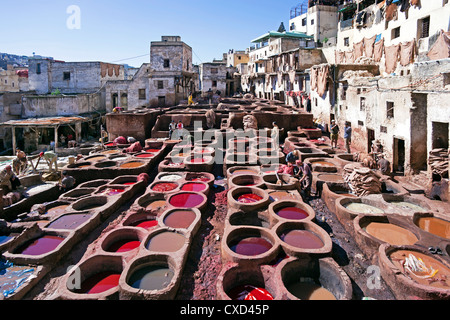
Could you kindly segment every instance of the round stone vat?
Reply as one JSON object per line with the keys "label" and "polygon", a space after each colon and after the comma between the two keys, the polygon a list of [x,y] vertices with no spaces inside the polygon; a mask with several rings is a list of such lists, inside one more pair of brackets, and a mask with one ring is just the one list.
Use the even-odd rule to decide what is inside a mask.
{"label": "round stone vat", "polygon": [[156,253],[166,253],[166,254],[179,252],[181,251],[185,252],[190,244],[190,239],[188,234],[184,230],[180,229],[175,230],[167,227],[165,228],[161,228],[154,230],[148,235],[144,241],[144,246],[149,252]]}
{"label": "round stone vat", "polygon": [[100,179],[97,180],[89,181],[81,184],[77,187],[82,188],[97,188],[99,187],[107,184],[110,183],[110,180]]}
{"label": "round stone vat", "polygon": [[158,171],[161,172],[177,172],[185,169],[185,165],[183,164],[182,159],[179,161],[177,161],[173,159],[164,159],[158,166]]}
{"label": "round stone vat", "polygon": [[219,275],[216,285],[216,291],[219,300],[226,301],[235,300],[233,301],[252,300],[279,300],[279,290],[272,277],[265,277],[263,273],[266,271],[267,266],[249,266],[244,268],[236,264],[232,264],[229,266],[224,268]]}
{"label": "round stone vat", "polygon": [[373,261],[377,258],[378,250],[381,244],[387,243],[393,245],[413,245],[417,243],[421,240],[420,232],[418,232],[406,221],[400,216],[388,215],[377,216],[363,215],[358,215],[353,221],[355,232],[355,240],[362,251]]}
{"label": "round stone vat", "polygon": [[153,228],[158,226],[158,221],[157,217],[149,214],[143,213],[135,213],[130,215],[123,221],[122,225],[126,227],[130,227],[141,228],[147,230],[149,230]]}
{"label": "round stone vat", "polygon": [[444,215],[438,216],[432,213],[414,213],[413,218],[413,222],[415,226],[429,234],[445,240],[450,240],[450,219]]}
{"label": "round stone vat", "polygon": [[261,188],[265,185],[264,181],[261,176],[253,175],[237,175],[233,176],[228,180],[229,188],[238,187],[243,187],[248,186]]}
{"label": "round stone vat", "polygon": [[277,190],[298,190],[299,186],[299,180],[287,174],[267,174],[263,176],[263,180],[265,184],[268,189]]}
{"label": "round stone vat", "polygon": [[381,270],[381,275],[391,289],[398,300],[424,299],[425,300],[446,300],[450,299],[450,265],[449,261],[438,255],[432,255],[420,247],[416,246],[393,246],[386,243],[381,245],[378,252],[378,259]]}
{"label": "round stone vat", "polygon": [[175,192],[179,190],[180,184],[177,182],[172,182],[158,181],[153,183],[148,187],[149,191],[156,193],[170,193]]}
{"label": "round stone vat", "polygon": [[121,153],[121,150],[117,149],[109,149],[111,150],[107,150],[99,152],[99,154],[110,156],[112,155],[116,155]]}
{"label": "round stone vat", "polygon": [[67,165],[67,168],[70,169],[85,169],[91,167],[92,163],[90,162],[82,161],[84,162],[80,162],[73,164],[71,164]]}
{"label": "round stone vat", "polygon": [[137,153],[133,155],[133,158],[139,159],[143,159],[148,160],[154,158],[156,155],[154,153],[144,152],[139,152],[141,153]]}
{"label": "round stone vat", "polygon": [[138,184],[137,176],[121,176],[114,179],[109,183],[112,185],[118,185],[131,186],[136,184],[137,182]]}
{"label": "round stone vat", "polygon": [[265,174],[274,174],[278,171],[280,166],[276,164],[265,164],[260,166],[260,173],[264,175]]}
{"label": "round stone vat", "polygon": [[143,208],[148,212],[152,212],[156,214],[155,215],[159,212],[165,211],[168,205],[168,202],[166,201],[164,193],[147,193],[137,199],[136,202],[137,206]]}
{"label": "round stone vat", "polygon": [[268,190],[269,199],[271,203],[273,202],[285,200],[295,200],[302,201],[300,194],[296,191],[290,190]]}
{"label": "round stone vat", "polygon": [[242,264],[250,263],[255,264],[265,264],[269,263],[275,259],[279,252],[279,245],[273,233],[269,230],[264,228],[246,226],[233,228],[224,234],[222,242],[222,256],[224,261],[230,262],[234,262]]}
{"label": "round stone vat", "polygon": [[64,300],[102,300],[117,299],[119,290],[119,279],[123,270],[123,262],[120,256],[97,254],[84,260],[68,271],[62,280],[62,290],[61,295]]}
{"label": "round stone vat", "polygon": [[121,169],[134,169],[144,167],[147,163],[143,161],[129,161],[119,165],[120,170]]}
{"label": "round stone vat", "polygon": [[271,222],[284,221],[282,222],[293,221],[314,221],[316,215],[314,210],[312,207],[300,200],[281,200],[276,202],[271,203],[268,210],[271,218]]}
{"label": "round stone vat", "polygon": [[228,205],[233,208],[238,209],[243,211],[258,210],[265,208],[269,202],[269,197],[267,193],[263,190],[259,188],[253,187],[236,187],[229,190],[227,197]]}
{"label": "round stone vat", "polygon": [[184,178],[184,174],[178,173],[161,173],[159,174],[158,174],[155,180],[155,181],[172,182],[176,182]]}
{"label": "round stone vat", "polygon": [[316,224],[309,221],[308,222],[300,221],[289,221],[285,222],[282,222],[274,227],[274,231],[280,241],[283,250],[288,256],[299,257],[306,255],[312,255],[329,254],[332,249],[332,242],[328,233]]}
{"label": "round stone vat", "polygon": [[185,180],[189,182],[201,182],[206,183],[211,186],[214,182],[215,181],[215,177],[212,173],[202,172],[188,172],[187,174],[186,172]]}
{"label": "round stone vat", "polygon": [[225,158],[225,164],[228,165],[256,165],[258,162],[256,154],[250,154],[241,152],[237,153],[228,153],[227,151]]}
{"label": "round stone vat", "polygon": [[205,194],[206,195],[208,195],[209,191],[209,186],[207,183],[201,182],[186,182],[181,185],[180,190],[182,191],[197,192],[201,192]]}
{"label": "round stone vat", "polygon": [[67,208],[70,206],[70,202],[57,200],[46,205],[46,211],[45,215],[47,215],[51,217],[56,217],[67,212]]}
{"label": "round stone vat", "polygon": [[178,193],[170,195],[167,201],[172,207],[177,208],[194,208],[202,210],[206,207],[207,203],[207,198],[205,194],[196,192],[178,192]]}
{"label": "round stone vat", "polygon": [[309,158],[305,160],[306,163],[310,163],[312,167],[313,171],[320,172],[337,172],[340,165],[334,161],[330,158]]}
{"label": "round stone vat", "polygon": [[264,211],[251,211],[247,212],[239,211],[235,211],[229,215],[227,222],[232,226],[238,227],[239,226],[251,226],[267,228],[271,228],[271,223],[268,214]]}
{"label": "round stone vat", "polygon": [[425,199],[421,198],[417,196],[409,195],[403,195],[383,194],[382,196],[385,201],[395,209],[401,212],[403,212],[407,215],[411,215],[417,212],[429,212],[432,208],[426,203]]}
{"label": "round stone vat", "polygon": [[206,155],[198,154],[190,154],[192,155],[186,157],[183,162],[185,166],[187,171],[200,172],[210,172],[212,169],[214,162],[214,157]]}
{"label": "round stone vat", "polygon": [[351,280],[336,262],[331,258],[312,258],[299,259],[291,258],[283,260],[277,267],[275,274],[277,278],[278,282],[282,284],[283,290],[289,300],[351,300],[353,295]]}
{"label": "round stone vat", "polygon": [[193,152],[193,154],[202,155],[206,155],[214,157],[215,155],[215,149],[210,147],[194,147]]}
{"label": "round stone vat", "polygon": [[322,182],[325,183],[329,182],[336,183],[343,183],[345,182],[342,176],[343,175],[338,174],[328,173],[321,173],[317,175],[317,180]]}
{"label": "round stone vat", "polygon": [[285,157],[284,153],[274,149],[275,150],[265,150],[256,152],[257,157],[259,165],[266,165],[270,164],[274,165],[278,165],[282,163],[285,163]]}
{"label": "round stone vat", "polygon": [[97,190],[94,188],[76,188],[65,193],[60,196],[60,199],[69,199],[75,201],[73,200],[81,199],[81,198],[89,196]]}
{"label": "round stone vat", "polygon": [[386,180],[382,181],[382,193],[388,194],[401,195],[408,195],[409,192],[400,185],[402,184],[400,184],[388,179],[389,180]]}
{"label": "round stone vat", "polygon": [[113,155],[109,155],[108,159],[112,161],[120,162],[125,161],[131,158],[126,154],[111,154]]}
{"label": "round stone vat", "polygon": [[104,168],[110,168],[118,166],[116,161],[101,161],[103,162],[99,162],[94,165],[95,168],[103,169]]}
{"label": "round stone vat", "polygon": [[229,177],[237,175],[259,175],[260,171],[259,167],[255,166],[236,166],[229,168],[227,171],[227,177]]}
{"label": "round stone vat", "polygon": [[79,200],[73,203],[72,202],[71,208],[72,206],[73,210],[80,211],[89,211],[93,210],[95,211],[100,210],[101,207],[105,206],[108,202],[108,198],[104,196],[94,196],[90,197],[87,197]]}
{"label": "round stone vat", "polygon": [[169,228],[178,229],[185,229],[195,234],[199,227],[200,227],[201,213],[198,209],[171,209],[166,211],[162,214],[160,218],[161,224]]}
{"label": "round stone vat", "polygon": [[102,161],[107,159],[107,156],[103,154],[98,154],[94,155],[84,158],[85,161],[90,162],[97,162]]}
{"label": "round stone vat", "polygon": [[356,198],[357,196],[351,193],[353,192],[346,183],[335,183],[329,182],[331,183],[325,183],[322,185],[321,196],[322,199],[325,203],[327,207],[330,211],[335,212],[336,208],[335,203],[338,198],[343,197],[352,197]]}
{"label": "round stone vat", "polygon": [[339,220],[345,221],[352,220],[360,214],[371,215],[384,215],[386,206],[382,201],[378,200],[370,199],[366,197],[362,198],[346,197],[341,197],[336,200],[336,214]]}
{"label": "round stone vat", "polygon": [[137,258],[128,264],[122,274],[119,280],[120,296],[120,300],[174,300],[180,283],[181,269],[177,262],[171,255],[159,254],[153,254]]}
{"label": "round stone vat", "polygon": [[140,228],[125,227],[121,227],[111,231],[105,235],[101,243],[101,248],[105,253],[122,255],[126,254],[130,254],[137,253],[142,242],[146,238],[147,232]]}

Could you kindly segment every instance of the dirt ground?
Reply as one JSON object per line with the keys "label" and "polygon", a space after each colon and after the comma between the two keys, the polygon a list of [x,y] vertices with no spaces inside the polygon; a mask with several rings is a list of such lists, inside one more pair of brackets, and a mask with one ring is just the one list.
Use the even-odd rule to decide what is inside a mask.
{"label": "dirt ground", "polygon": [[[211,189],[208,201],[209,205],[202,218],[202,224],[193,241],[184,270],[180,286],[175,300],[216,300],[216,282],[222,267],[220,246],[224,230],[224,222],[227,215],[227,188],[222,185],[226,180],[217,180],[217,185]],[[396,298],[381,279],[381,289],[371,290],[367,287],[368,276],[367,269],[371,264],[359,249],[354,241],[344,229],[333,213],[329,211],[322,200],[312,198],[309,204],[316,210],[316,223],[329,233],[333,242],[332,258],[339,264],[352,280],[354,299],[361,300],[364,296],[379,300],[392,300]],[[60,281],[70,266],[77,264],[92,246],[91,244],[120,221],[128,209],[133,200],[119,210],[80,243],[74,247],[70,254],[64,258],[62,263],[48,274],[26,295],[24,299],[42,300],[58,298],[57,290]]]}

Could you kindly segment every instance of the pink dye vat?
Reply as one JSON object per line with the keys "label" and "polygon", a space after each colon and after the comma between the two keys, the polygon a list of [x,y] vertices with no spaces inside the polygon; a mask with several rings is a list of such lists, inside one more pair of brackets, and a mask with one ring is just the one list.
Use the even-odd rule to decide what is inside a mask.
{"label": "pink dye vat", "polygon": [[192,208],[198,206],[203,203],[204,199],[200,194],[186,193],[181,193],[176,195],[175,195],[169,200],[170,204],[174,206],[174,207],[185,208]]}
{"label": "pink dye vat", "polygon": [[188,184],[184,184],[181,189],[184,191],[202,192],[203,191],[206,189],[206,186],[200,183],[186,183]]}

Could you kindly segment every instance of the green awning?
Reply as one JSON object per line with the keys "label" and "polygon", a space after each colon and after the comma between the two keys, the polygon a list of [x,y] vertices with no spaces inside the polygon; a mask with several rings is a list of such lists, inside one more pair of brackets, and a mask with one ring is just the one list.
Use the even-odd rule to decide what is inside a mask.
{"label": "green awning", "polygon": [[350,4],[347,6],[339,10],[339,12],[346,12],[351,10],[356,9],[357,5],[355,3],[351,3],[353,4]]}
{"label": "green awning", "polygon": [[258,43],[267,41],[270,38],[288,38],[307,39],[313,39],[313,36],[309,36],[304,33],[300,32],[283,32],[271,31],[251,41],[253,43]]}

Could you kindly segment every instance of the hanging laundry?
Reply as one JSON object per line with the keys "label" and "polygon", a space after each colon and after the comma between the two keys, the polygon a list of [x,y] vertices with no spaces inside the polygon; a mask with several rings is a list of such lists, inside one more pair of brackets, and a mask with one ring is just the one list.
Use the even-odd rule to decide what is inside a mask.
{"label": "hanging laundry", "polygon": [[427,55],[430,59],[431,60],[436,60],[448,58],[450,57],[450,32],[443,32],[442,29],[440,35],[429,51]]}
{"label": "hanging laundry", "polygon": [[410,5],[414,7],[419,7],[420,9],[421,5],[421,1],[419,0],[410,0]]}
{"label": "hanging laundry", "polygon": [[400,3],[401,1],[400,11],[403,12],[407,11],[410,7],[410,0],[401,0]]}
{"label": "hanging laundry", "polygon": [[397,4],[396,4],[393,3],[388,6],[387,5],[385,16],[385,20],[388,22],[392,20],[396,20],[397,18],[397,11],[398,7]]}
{"label": "hanging laundry", "polygon": [[329,66],[327,65],[323,66],[321,66],[319,70],[318,68],[317,85],[317,92],[319,95],[320,96],[324,96],[324,95],[326,92],[329,74]]}
{"label": "hanging laundry", "polygon": [[374,46],[377,36],[373,36],[372,38],[365,38],[364,41],[364,48],[365,56],[369,58],[372,58],[374,53]]}
{"label": "hanging laundry", "polygon": [[[384,49],[384,38],[382,38],[374,44],[374,61],[376,62],[380,62],[383,55]],[[378,39],[378,36],[377,37]]]}
{"label": "hanging laundry", "polygon": [[354,43],[354,60],[358,59],[359,57],[363,56],[363,49],[364,43],[362,39],[360,42],[356,43]]}
{"label": "hanging laundry", "polygon": [[399,58],[400,45],[398,43],[397,45],[393,45],[386,47],[385,48],[385,72],[389,74],[393,73],[396,69]]}
{"label": "hanging laundry", "polygon": [[289,79],[292,86],[295,82],[296,75],[296,71],[294,70],[290,71],[289,72]]}
{"label": "hanging laundry", "polygon": [[317,87],[317,86],[318,68],[313,68],[311,69],[310,80],[310,85],[311,91],[316,91]]}
{"label": "hanging laundry", "polygon": [[346,63],[351,64],[353,64],[355,60],[354,55],[354,51],[352,50],[350,51],[345,52],[345,55]]}
{"label": "hanging laundry", "polygon": [[335,62],[337,64],[341,64],[345,63],[345,54],[344,52],[340,50],[336,50],[335,53],[336,57],[334,58],[336,59]]}
{"label": "hanging laundry", "polygon": [[406,66],[414,62],[415,48],[415,38],[413,41],[407,42],[401,44],[400,55],[400,63],[402,66]]}

